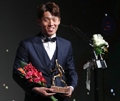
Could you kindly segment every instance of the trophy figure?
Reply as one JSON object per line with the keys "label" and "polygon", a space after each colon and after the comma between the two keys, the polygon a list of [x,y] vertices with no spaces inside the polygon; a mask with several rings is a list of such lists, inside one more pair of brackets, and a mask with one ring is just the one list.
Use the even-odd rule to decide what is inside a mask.
{"label": "trophy figure", "polygon": [[[67,84],[66,83],[63,79],[63,73],[65,73],[65,72],[62,66],[58,63],[57,58],[56,60],[56,64],[55,69],[51,70],[51,72],[58,71],[58,74],[54,75],[52,79],[52,84],[51,88],[54,89],[54,92],[59,93],[69,93],[69,88],[67,88]],[[56,86],[55,82],[56,78],[60,78],[60,81],[65,84],[65,87],[57,86]]]}

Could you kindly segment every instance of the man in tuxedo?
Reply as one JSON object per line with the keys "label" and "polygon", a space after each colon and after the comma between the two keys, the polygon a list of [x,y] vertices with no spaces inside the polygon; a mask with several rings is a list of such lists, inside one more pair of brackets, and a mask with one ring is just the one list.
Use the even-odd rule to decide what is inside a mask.
{"label": "man in tuxedo", "polygon": [[[60,23],[61,18],[60,17],[60,10],[58,5],[57,5],[53,2],[48,2],[45,4],[40,5],[37,9],[38,19],[38,23],[40,26],[41,30],[39,34],[35,36],[25,39],[21,41],[17,50],[13,68],[13,78],[18,85],[25,91],[25,100],[23,101],[41,101],[45,100],[47,101],[51,101],[50,96],[54,95],[58,100],[59,101],[68,101],[68,98],[71,97],[72,94],[74,90],[77,85],[78,81],[78,76],[76,72],[76,70],[74,66],[74,62],[73,58],[72,47],[71,43],[67,40],[57,36],[56,35],[57,30]],[[42,72],[43,77],[46,79],[47,83],[47,87],[40,87],[32,83],[31,83],[24,79],[20,77],[18,70],[17,70],[20,66],[20,60],[21,60],[27,63],[32,63],[33,66],[37,69]],[[64,71],[64,79],[67,85],[67,89],[68,87],[70,89],[69,93],[55,93],[53,89],[51,88],[50,88],[52,83],[52,79],[56,72],[55,73],[51,72],[55,67],[56,63],[56,58],[57,60],[57,61],[63,69]],[[59,78],[56,78],[55,80],[55,84],[58,86],[63,86],[63,84]]]}

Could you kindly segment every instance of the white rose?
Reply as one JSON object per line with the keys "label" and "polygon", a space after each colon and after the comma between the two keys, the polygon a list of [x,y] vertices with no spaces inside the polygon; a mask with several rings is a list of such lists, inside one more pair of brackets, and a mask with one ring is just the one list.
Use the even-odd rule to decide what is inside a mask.
{"label": "white rose", "polygon": [[94,34],[93,37],[93,44],[96,46],[100,46],[98,45],[104,44],[108,46],[108,44],[103,38],[100,34]]}
{"label": "white rose", "polygon": [[93,40],[96,40],[98,38],[97,34],[94,34],[93,36]]}

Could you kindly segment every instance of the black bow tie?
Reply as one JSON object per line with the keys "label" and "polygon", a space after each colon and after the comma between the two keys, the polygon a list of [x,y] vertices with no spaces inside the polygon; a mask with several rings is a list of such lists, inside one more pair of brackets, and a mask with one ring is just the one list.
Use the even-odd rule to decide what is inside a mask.
{"label": "black bow tie", "polygon": [[48,37],[44,39],[44,42],[55,42],[56,41],[56,37],[50,38]]}

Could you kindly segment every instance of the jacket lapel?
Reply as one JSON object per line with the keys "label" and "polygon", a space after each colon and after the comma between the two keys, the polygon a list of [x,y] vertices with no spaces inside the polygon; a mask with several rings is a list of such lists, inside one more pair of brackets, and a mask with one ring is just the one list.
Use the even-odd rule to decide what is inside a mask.
{"label": "jacket lapel", "polygon": [[[45,53],[45,49],[44,49],[42,41],[40,36],[42,36],[40,34],[36,36],[33,41],[33,45],[40,60],[43,67],[47,72],[49,75],[50,73],[50,69],[48,69],[50,67],[47,66],[50,66],[47,64],[49,64],[47,60],[46,62],[46,58],[45,55],[46,57]],[[62,64],[63,56],[62,56],[64,52],[65,51],[61,48],[63,44],[60,40],[58,36],[57,38],[56,45],[57,43],[56,47],[58,48],[57,51],[57,56],[58,62],[61,66]],[[47,67],[48,67],[48,68],[45,68]]]}
{"label": "jacket lapel", "polygon": [[61,49],[62,45],[62,44],[60,40],[59,41],[59,37],[57,37],[57,46],[56,44],[57,48],[57,55],[58,63],[61,64],[62,64],[63,56],[62,57],[63,54],[61,53],[64,53],[62,47]]}
{"label": "jacket lapel", "polygon": [[[40,60],[43,67],[47,72],[49,75],[50,73],[49,69],[48,69],[49,67],[48,66],[48,64],[46,60],[45,53],[45,49],[44,49],[42,41],[40,35],[38,35],[38,37],[37,35],[33,41],[33,44],[37,54]],[[47,67],[48,67],[47,69],[46,67]]]}

